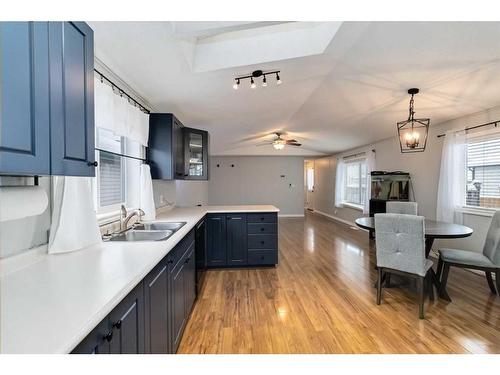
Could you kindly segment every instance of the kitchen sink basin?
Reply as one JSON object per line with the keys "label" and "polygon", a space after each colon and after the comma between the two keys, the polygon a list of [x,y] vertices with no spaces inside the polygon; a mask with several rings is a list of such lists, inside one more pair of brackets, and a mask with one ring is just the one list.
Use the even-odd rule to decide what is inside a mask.
{"label": "kitchen sink basin", "polygon": [[110,241],[162,241],[167,239],[174,234],[175,231],[171,230],[138,230],[132,229],[112,237],[111,236]]}
{"label": "kitchen sink basin", "polygon": [[169,230],[175,232],[180,229],[180,228],[186,224],[186,222],[144,222],[146,223],[141,223],[135,226],[134,225],[134,230],[137,231],[158,231]]}

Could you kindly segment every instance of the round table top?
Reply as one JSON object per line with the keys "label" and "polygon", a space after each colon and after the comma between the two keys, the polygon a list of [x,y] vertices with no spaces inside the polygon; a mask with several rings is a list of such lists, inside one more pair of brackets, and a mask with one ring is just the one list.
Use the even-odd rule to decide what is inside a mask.
{"label": "round table top", "polygon": [[[463,225],[444,222],[437,221],[428,219],[425,219],[425,236],[431,238],[461,238],[471,236],[473,232],[473,229]],[[374,217],[362,217],[355,220],[356,225],[364,229],[373,230],[375,229],[375,224]]]}

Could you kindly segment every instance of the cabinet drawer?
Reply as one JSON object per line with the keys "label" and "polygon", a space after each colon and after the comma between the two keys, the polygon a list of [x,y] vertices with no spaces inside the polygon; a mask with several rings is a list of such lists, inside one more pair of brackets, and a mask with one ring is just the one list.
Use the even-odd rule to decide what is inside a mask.
{"label": "cabinet drawer", "polygon": [[251,249],[276,249],[277,247],[277,236],[274,234],[266,234],[262,235],[258,234],[248,235],[248,248]]}
{"label": "cabinet drawer", "polygon": [[[194,241],[194,230],[191,230],[171,251],[167,256],[168,263],[174,266],[178,263]],[[170,269],[173,270],[172,266]]]}
{"label": "cabinet drawer", "polygon": [[275,223],[251,223],[249,224],[248,225],[248,234],[276,234],[277,232],[277,224]]}
{"label": "cabinet drawer", "polygon": [[248,250],[248,265],[274,265],[278,264],[278,250]]}
{"label": "cabinet drawer", "polygon": [[266,223],[276,223],[277,221],[277,213],[251,213],[247,214],[247,220],[248,222],[259,223],[259,222]]}

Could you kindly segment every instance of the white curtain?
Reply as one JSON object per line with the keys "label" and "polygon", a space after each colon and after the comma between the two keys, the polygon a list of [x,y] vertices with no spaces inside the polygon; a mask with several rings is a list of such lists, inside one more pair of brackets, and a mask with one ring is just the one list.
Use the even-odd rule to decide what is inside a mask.
{"label": "white curtain", "polygon": [[438,189],[437,206],[436,217],[438,221],[443,221],[453,223],[461,223],[463,215],[456,209],[464,205],[466,188],[466,138],[465,131],[451,131],[446,134],[442,152],[441,165]]}
{"label": "white curtain", "polygon": [[154,201],[152,181],[149,165],[142,163],[140,171],[140,207],[144,212],[145,214],[143,218],[145,220],[156,220],[156,210]]}
{"label": "white curtain", "polygon": [[375,151],[371,150],[366,152],[366,161],[365,159],[366,167],[366,184],[364,201],[363,210],[364,215],[369,213],[369,203],[371,196],[371,172],[376,169],[376,162]]}
{"label": "white curtain", "polygon": [[335,207],[341,207],[344,200],[345,190],[344,192],[345,180],[345,163],[342,158],[338,158],[337,161],[336,171],[335,194]]}
{"label": "white curtain", "polygon": [[81,177],[64,177],[58,176],[54,178],[55,187],[54,192],[54,206],[53,210],[48,249],[48,253],[58,253],[69,252],[82,249],[102,242],[101,236],[94,209],[94,204],[91,186],[91,178]]}
{"label": "white curtain", "polygon": [[119,93],[115,92],[109,84],[103,82],[96,76],[94,80],[95,92],[95,122],[97,127],[112,131],[115,135],[123,136],[138,142],[147,147],[149,131],[149,116],[140,110],[140,109],[129,102],[126,96],[120,96]]}

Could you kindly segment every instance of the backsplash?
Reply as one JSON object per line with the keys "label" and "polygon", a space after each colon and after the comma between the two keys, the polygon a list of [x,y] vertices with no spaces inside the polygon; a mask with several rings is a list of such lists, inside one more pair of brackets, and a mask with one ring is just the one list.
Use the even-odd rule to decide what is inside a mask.
{"label": "backsplash", "polygon": [[[51,223],[51,209],[52,205],[51,188],[51,177],[39,177],[39,184],[46,192],[49,199],[49,204],[46,210],[42,214],[23,219],[0,222],[0,258],[2,258],[17,254],[29,249],[43,245],[48,243],[48,233]],[[31,185],[34,179],[27,177],[0,177],[0,184],[4,186],[7,185]]]}

